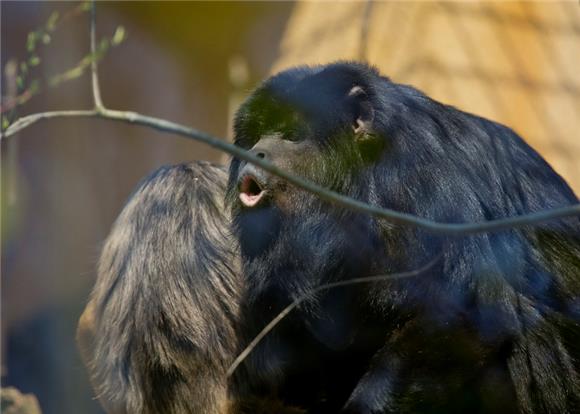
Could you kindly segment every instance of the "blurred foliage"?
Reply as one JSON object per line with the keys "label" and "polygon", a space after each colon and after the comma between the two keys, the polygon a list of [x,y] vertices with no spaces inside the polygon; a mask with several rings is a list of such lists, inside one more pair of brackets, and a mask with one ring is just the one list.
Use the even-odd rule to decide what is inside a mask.
{"label": "blurred foliage", "polygon": [[62,15],[57,11],[52,12],[46,22],[36,29],[28,33],[26,41],[26,57],[23,61],[17,62],[14,70],[12,66],[14,62],[9,60],[4,69],[8,82],[15,82],[15,94],[4,99],[0,108],[2,114],[1,129],[4,130],[17,118],[16,109],[27,102],[41,91],[43,87],[55,87],[64,82],[78,78],[84,74],[94,60],[98,61],[102,59],[110,48],[120,45],[127,37],[127,32],[123,26],[118,26],[112,36],[102,38],[98,43],[94,55],[90,53],[86,55],[73,67],[62,72],[44,79],[34,77],[37,73],[36,71],[42,63],[38,53],[40,47],[48,46],[51,42],[53,34],[60,25],[70,19],[85,13],[90,9],[90,1],[84,1]]}
{"label": "blurred foliage", "polygon": [[126,32],[123,26],[118,26],[111,38],[104,37],[96,46],[95,55],[89,54],[83,57],[76,66],[60,74],[51,77],[48,81],[48,85],[52,87],[57,86],[61,83],[70,80],[78,78],[84,74],[94,60],[99,61],[102,59],[110,48],[118,45],[126,39]]}
{"label": "blurred foliage", "polygon": [[[9,170],[13,167],[7,159],[0,167],[1,184],[0,189],[0,224],[2,222],[0,236],[1,240],[6,241],[10,240],[11,236],[17,228],[23,212],[18,206],[23,206],[22,200],[16,200],[14,195],[15,189],[12,181],[14,172]],[[23,197],[21,193],[19,197]]]}
{"label": "blurred foliage", "polygon": [[[135,22],[148,29],[149,35],[164,42],[163,46],[171,53],[179,56],[186,52],[191,56],[204,56],[203,60],[192,62],[196,70],[211,73],[226,71],[223,64],[234,54],[244,53],[248,35],[252,28],[265,19],[274,7],[283,9],[287,15],[294,3],[286,1],[278,2],[274,5],[268,2],[249,2],[231,1],[209,2],[168,2],[150,1],[148,2],[115,2],[102,4],[129,17]],[[163,13],[159,14],[161,5]],[[270,52],[264,49],[263,53]]]}

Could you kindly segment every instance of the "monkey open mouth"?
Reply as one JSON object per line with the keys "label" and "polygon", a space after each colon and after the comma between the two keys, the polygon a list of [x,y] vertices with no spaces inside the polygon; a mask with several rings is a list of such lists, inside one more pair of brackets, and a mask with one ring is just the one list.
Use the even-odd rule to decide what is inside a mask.
{"label": "monkey open mouth", "polygon": [[243,205],[247,207],[253,207],[257,205],[263,197],[265,193],[263,187],[257,180],[254,176],[250,175],[245,175],[241,181],[239,198]]}

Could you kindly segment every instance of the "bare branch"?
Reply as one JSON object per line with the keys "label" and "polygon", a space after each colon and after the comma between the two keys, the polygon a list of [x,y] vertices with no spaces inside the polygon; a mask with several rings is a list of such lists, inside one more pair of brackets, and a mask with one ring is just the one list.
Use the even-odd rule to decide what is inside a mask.
{"label": "bare branch", "polygon": [[91,0],[90,27],[90,38],[91,60],[92,86],[92,90],[95,110],[102,111],[104,107],[101,97],[98,76],[97,67],[98,63],[96,45],[96,0]]}
{"label": "bare branch", "polygon": [[13,135],[25,128],[39,121],[47,119],[60,118],[90,117],[95,117],[98,113],[94,110],[63,110],[59,111],[54,111],[38,113],[22,117],[17,120],[10,125],[3,134],[3,139],[4,139]]}
{"label": "bare branch", "polygon": [[339,287],[357,284],[396,280],[417,276],[433,267],[439,260],[443,254],[439,254],[421,268],[414,270],[405,272],[395,273],[387,275],[377,275],[350,279],[321,285],[309,292],[299,297],[281,311],[275,318],[271,320],[238,356],[231,365],[227,372],[228,378],[234,373],[237,368],[255,348],[267,334],[287,316],[290,312],[307,299],[310,298],[323,291]]}
{"label": "bare branch", "polygon": [[317,195],[323,200],[334,203],[351,210],[363,213],[367,213],[395,224],[408,225],[414,226],[436,234],[455,235],[466,235],[525,226],[558,218],[580,215],[580,204],[518,216],[473,223],[442,223],[422,218],[409,214],[373,206],[335,192],[291,174],[241,148],[203,132],[166,120],[147,116],[132,112],[112,110],[104,108],[100,110],[58,111],[34,114],[22,118],[13,123],[5,132],[5,138],[41,120],[66,117],[99,118],[146,126],[164,132],[171,133],[199,141],[240,159],[254,164],[269,172],[285,179],[292,184]]}

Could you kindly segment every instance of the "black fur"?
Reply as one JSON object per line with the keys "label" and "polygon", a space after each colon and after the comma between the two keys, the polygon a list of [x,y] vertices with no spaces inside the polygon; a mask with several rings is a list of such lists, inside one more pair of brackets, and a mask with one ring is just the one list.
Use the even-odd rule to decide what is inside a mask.
{"label": "black fur", "polygon": [[226,371],[235,356],[240,301],[244,291],[237,244],[229,232],[229,218],[224,211],[223,198],[227,176],[222,168],[200,162],[160,169],[145,179],[130,199],[114,225],[107,239],[99,261],[97,282],[79,328],[79,340],[97,395],[109,413],[177,413],[222,414],[230,411]]}
{"label": "black fur", "polygon": [[[287,304],[322,283],[376,274],[388,274],[420,268],[435,258],[437,263],[418,277],[336,289],[306,302],[259,345],[237,376],[250,393],[270,393],[316,412],[379,413],[390,412],[416,413],[481,412],[564,413],[580,411],[580,382],[578,377],[580,353],[580,222],[577,217],[548,222],[542,225],[455,238],[437,236],[416,228],[392,224],[329,204],[235,158],[230,167],[228,198],[241,246],[243,267],[249,286],[242,305],[246,342]],[[252,94],[238,112],[235,125],[235,144],[251,151],[285,169],[361,201],[434,220],[453,223],[484,221],[578,203],[577,197],[544,160],[509,128],[432,100],[412,87],[396,84],[364,64],[338,63],[331,65],[290,69],[267,80]],[[238,200],[241,179],[249,175],[265,190],[258,206],[247,208]]]}

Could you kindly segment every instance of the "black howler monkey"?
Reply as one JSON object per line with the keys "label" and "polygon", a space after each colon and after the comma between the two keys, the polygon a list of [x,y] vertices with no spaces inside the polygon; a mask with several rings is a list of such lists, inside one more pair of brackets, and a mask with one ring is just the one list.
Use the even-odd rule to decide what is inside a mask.
{"label": "black howler monkey", "polygon": [[[291,413],[297,405],[312,413],[497,413],[571,413],[580,411],[580,222],[577,216],[528,227],[459,237],[437,236],[417,228],[393,224],[325,202],[252,165],[233,159],[226,190],[226,172],[203,162],[161,169],[143,182],[116,221],[101,256],[97,283],[79,326],[79,343],[99,398],[110,413]],[[331,65],[290,69],[265,81],[239,110],[235,124],[236,144],[282,168],[362,201],[442,222],[479,222],[578,203],[576,196],[546,162],[509,128],[431,100],[418,90],[392,82],[364,64],[338,63]],[[238,352],[286,305],[324,283],[371,275],[395,273],[424,267],[425,263],[434,263],[417,277],[335,288],[308,300],[267,336],[229,381],[225,371]]]}
{"label": "black howler monkey", "polygon": [[[394,273],[418,268],[435,259],[435,264],[418,277],[333,289],[307,301],[264,340],[243,366],[241,378],[257,390],[269,390],[287,402],[308,408],[313,412],[386,413],[470,413],[474,412],[567,413],[580,411],[580,222],[578,217],[550,221],[540,225],[458,237],[438,236],[417,228],[393,224],[330,204],[246,162],[232,159],[227,193],[241,250],[243,270],[248,286],[242,301],[244,332],[250,339],[287,304],[321,284],[363,276]],[[367,65],[343,62],[324,66],[294,68],[273,76],[256,89],[241,107],[235,121],[235,144],[283,169],[358,200],[440,222],[459,223],[480,222],[574,204],[579,201],[560,176],[514,132],[505,126],[434,101],[414,88],[392,82]]]}

